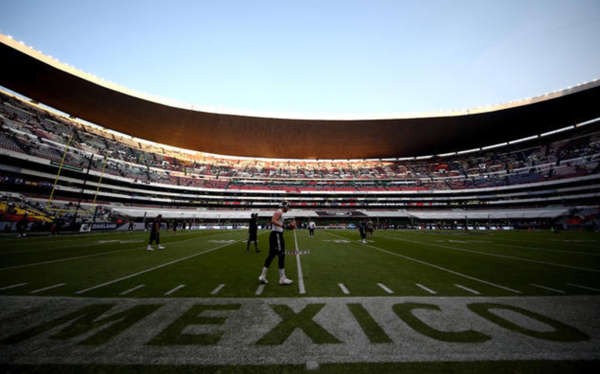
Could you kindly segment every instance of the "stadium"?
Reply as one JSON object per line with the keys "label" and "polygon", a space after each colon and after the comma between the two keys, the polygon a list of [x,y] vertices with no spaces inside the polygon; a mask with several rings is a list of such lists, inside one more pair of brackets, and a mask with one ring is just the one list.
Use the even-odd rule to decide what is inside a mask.
{"label": "stadium", "polygon": [[[269,372],[592,372],[600,359],[600,276],[600,79],[523,100],[466,110],[407,117],[306,118],[206,111],[143,94],[95,77],[0,33],[0,257],[0,366],[4,372],[212,372],[216,373]],[[260,270],[272,248],[272,230],[276,230],[274,211],[282,215],[285,271],[292,283],[284,286],[275,263]],[[248,239],[249,225],[258,228],[253,246]],[[160,232],[160,242],[148,244],[149,233]]]}

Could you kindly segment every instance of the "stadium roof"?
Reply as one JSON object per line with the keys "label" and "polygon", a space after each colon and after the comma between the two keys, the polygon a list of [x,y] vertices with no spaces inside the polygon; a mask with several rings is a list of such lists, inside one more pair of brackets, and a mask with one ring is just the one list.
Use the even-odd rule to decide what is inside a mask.
{"label": "stadium roof", "polygon": [[600,79],[546,95],[496,106],[449,113],[401,118],[351,118],[321,119],[283,118],[203,111],[132,91],[71,67],[8,37],[0,34],[0,85],[42,103],[81,119],[136,137],[183,148],[216,154],[257,157],[339,159],[400,157],[439,154],[475,148],[522,138],[600,117]]}

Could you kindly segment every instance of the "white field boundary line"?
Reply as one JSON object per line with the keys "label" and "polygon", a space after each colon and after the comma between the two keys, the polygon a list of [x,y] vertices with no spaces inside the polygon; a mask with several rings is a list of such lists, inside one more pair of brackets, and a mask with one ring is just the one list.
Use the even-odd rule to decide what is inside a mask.
{"label": "white field boundary line", "polygon": [[161,264],[141,271],[118,278],[114,280],[102,283],[95,286],[91,287],[81,290],[74,292],[77,294],[82,294],[99,288],[119,282],[123,280],[132,278],[139,275],[159,269],[170,265],[190,259],[201,255],[215,251],[224,247],[230,246],[236,243],[229,243],[216,247],[207,250],[188,256],[187,256]]}
{"label": "white field boundary line", "polygon": [[298,282],[299,294],[305,294],[306,292],[305,287],[302,270],[299,252],[298,241],[297,242],[296,230],[293,230],[294,240],[295,241],[296,257],[297,268]]}
{"label": "white field boundary line", "polygon": [[255,295],[260,296],[262,293],[265,287],[265,285],[264,284],[260,284],[257,289],[255,293]]}
{"label": "white field boundary line", "polygon": [[[474,280],[481,283],[517,294],[521,294],[521,291],[516,290],[500,285],[471,276],[458,272],[433,264],[417,259],[386,250],[378,247],[367,244],[357,244],[355,245],[360,245],[371,248],[376,250],[390,255],[399,257],[414,262],[427,266],[462,277],[467,279]],[[332,234],[340,237],[342,237],[338,235]]]}
{"label": "white field boundary line", "polygon": [[145,284],[141,284],[139,285],[124,291],[119,294],[120,295],[126,295],[135,291],[141,288],[145,287]]}
{"label": "white field boundary line", "polygon": [[[139,247],[109,251],[94,254],[78,256],[63,258],[61,259],[51,260],[34,263],[5,267],[1,267],[0,271],[17,269],[41,265],[50,264],[80,259],[87,258],[95,257],[99,256],[106,255],[118,252],[127,252],[136,250],[145,249],[146,245],[142,247]],[[185,242],[193,240],[201,239],[201,237],[196,237],[179,241],[164,243],[165,244],[174,245],[178,245]]]}
{"label": "white field boundary line", "polygon": [[226,284],[220,284],[213,290],[212,290],[210,294],[212,295],[216,295],[225,285]]}
{"label": "white field boundary line", "polygon": [[479,296],[480,292],[467,287],[463,286],[459,284],[455,284],[455,286],[466,291]]}
{"label": "white field boundary line", "polygon": [[31,291],[30,294],[33,294],[56,288],[61,287],[67,284],[65,283],[61,283],[42,288]]}
{"label": "white field boundary line", "polygon": [[530,285],[534,287],[550,291],[562,294],[565,294],[565,291],[541,285],[539,285],[531,283]]}
{"label": "white field boundary line", "polygon": [[183,288],[187,285],[184,284],[182,284],[164,293],[164,296],[166,296],[170,295],[175,292],[182,288]]}
{"label": "white field boundary line", "polygon": [[587,286],[580,285],[576,284],[568,283],[566,284],[573,287],[581,288],[582,289],[589,290],[593,291],[600,292],[600,289],[595,288]]}
{"label": "white field boundary line", "polygon": [[[568,241],[569,244],[584,246],[588,247],[593,246],[595,249],[600,241],[594,240],[593,241],[589,241],[584,243],[580,242],[574,242]],[[530,240],[524,239],[526,240],[519,240],[507,238],[497,238],[495,239],[507,241],[518,242],[523,243],[521,242],[537,243],[537,242]],[[562,241],[564,244],[566,239]],[[553,239],[556,240],[558,239]],[[560,241],[562,240],[557,240]]]}
{"label": "white field boundary line", "polygon": [[347,295],[350,294],[349,290],[347,288],[344,284],[340,283],[338,283],[338,285],[342,292]]}
{"label": "white field boundary line", "polygon": [[416,283],[416,286],[422,289],[431,294],[437,294],[437,292],[432,290],[425,286],[418,283]]}
{"label": "white field boundary line", "polygon": [[530,259],[507,255],[496,254],[467,249],[426,242],[404,239],[389,237],[385,237],[394,240],[408,242],[425,246],[433,246],[459,251],[477,254],[487,256],[509,259],[519,261],[534,263],[539,264],[559,267],[590,272],[595,272],[600,273],[600,269],[595,269],[576,266],[560,264],[549,262]]}
{"label": "white field boundary line", "polygon": [[20,283],[7,286],[0,288],[0,290],[7,290],[24,286],[28,284],[27,282],[23,283]]}
{"label": "white field boundary line", "polygon": [[573,254],[586,255],[591,256],[600,257],[600,253],[585,252],[579,251],[574,251],[554,249],[539,248],[537,247],[523,246],[511,244],[507,244],[497,243],[491,242],[493,243],[488,243],[490,244],[499,246],[519,248],[525,249],[529,249],[539,251],[549,252],[562,253]]}
{"label": "white field boundary line", "polygon": [[393,294],[395,292],[389,288],[385,285],[381,283],[377,283],[377,285],[387,293],[389,294]]}

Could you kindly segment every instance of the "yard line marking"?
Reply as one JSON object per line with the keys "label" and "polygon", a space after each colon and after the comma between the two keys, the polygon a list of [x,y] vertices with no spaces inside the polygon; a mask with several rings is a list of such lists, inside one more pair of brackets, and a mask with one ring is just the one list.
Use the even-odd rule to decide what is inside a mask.
{"label": "yard line marking", "polygon": [[145,287],[144,283],[130,289],[124,291],[119,294],[120,295],[125,295],[135,291],[141,288]]}
{"label": "yard line marking", "polygon": [[549,287],[535,284],[531,283],[530,285],[534,287],[535,287],[551,291],[558,293],[565,294],[565,291],[564,291]]}
{"label": "yard line marking", "polygon": [[[7,270],[16,269],[34,266],[61,262],[73,260],[93,257],[105,255],[118,252],[125,252],[137,250],[141,249],[145,249],[147,247],[139,247],[126,249],[122,249],[104,252],[88,255],[77,256],[59,259],[27,264],[22,265],[18,265],[6,267],[1,267],[0,271]],[[202,238],[203,237],[196,237],[188,239],[172,242],[166,242],[169,244],[176,245],[187,241],[194,240]]]}
{"label": "yard line marking", "polygon": [[297,269],[298,281],[299,294],[305,294],[306,292],[305,287],[302,270],[300,258],[299,253],[298,243],[297,241],[296,230],[293,230],[295,244]]}
{"label": "yard line marking", "polygon": [[566,250],[552,249],[540,248],[536,247],[524,246],[509,244],[495,243],[491,243],[489,244],[507,247],[511,247],[527,249],[535,250],[539,251],[552,252],[562,253],[573,254],[577,254],[593,256],[600,256],[600,254],[596,253],[581,251],[572,251]]}
{"label": "yard line marking", "polygon": [[61,262],[79,259],[100,256],[109,254],[117,252],[123,252],[135,250],[140,248],[132,248],[134,249],[118,250],[110,251],[99,253],[88,255],[77,256],[59,259],[39,262],[35,263],[5,267],[0,268],[0,271],[7,270],[16,269],[34,266]]}
{"label": "yard line marking", "polygon": [[338,285],[341,290],[344,294],[350,294],[349,290],[348,290],[344,284],[340,283],[338,283]]}
{"label": "yard line marking", "polygon": [[461,285],[457,284],[455,284],[455,286],[464,290],[471,293],[478,295],[481,293],[477,291]]}
{"label": "yard line marking", "polygon": [[265,285],[264,284],[260,284],[257,289],[255,293],[256,296],[261,295],[265,287]]}
{"label": "yard line marking", "polygon": [[436,294],[436,291],[434,291],[425,286],[418,283],[416,283],[416,286],[430,293],[431,294]]}
{"label": "yard line marking", "polygon": [[211,295],[214,295],[218,293],[225,285],[226,284],[222,284],[218,285],[212,292],[211,290]]}
{"label": "yard line marking", "polygon": [[[509,291],[517,294],[521,294],[521,292],[510,288],[487,281],[471,276],[458,272],[433,264],[417,259],[386,250],[378,247],[367,244],[355,244],[363,246],[369,247],[382,252],[390,255],[399,257],[418,263],[435,268],[439,270],[463,277],[467,279],[474,280],[491,286]],[[340,235],[333,234],[332,235],[338,236]]]}
{"label": "yard line marking", "polygon": [[165,293],[164,292],[164,296],[167,296],[175,292],[180,289],[185,287],[185,284],[182,284],[170,290]]}
{"label": "yard line marking", "polygon": [[507,255],[503,255],[483,252],[461,248],[447,246],[443,245],[420,241],[414,241],[405,239],[386,237],[395,240],[409,242],[426,246],[435,246],[449,249],[453,250],[466,252],[495,257],[502,258],[510,259],[519,261],[535,263],[540,264],[560,267],[584,271],[592,272],[596,272],[600,273],[600,269],[596,269],[574,266],[554,263],[550,262],[534,260],[530,259]]}
{"label": "yard line marking", "polygon": [[173,264],[193,258],[203,254],[209,253],[217,250],[227,246],[230,246],[235,243],[228,243],[223,245],[216,247],[188,256],[184,257],[144,270],[110,281],[91,287],[81,290],[74,292],[77,294],[81,294],[112,284],[119,282],[123,280],[132,278],[139,275],[159,269]]}
{"label": "yard line marking", "polygon": [[27,283],[17,283],[19,284],[15,284],[7,286],[0,288],[0,290],[6,290],[23,286],[29,284]]}
{"label": "yard line marking", "polygon": [[567,285],[584,289],[594,291],[600,292],[600,289],[595,288],[587,286],[579,285],[577,284],[567,283]]}
{"label": "yard line marking", "polygon": [[377,283],[378,286],[383,289],[386,293],[391,294],[395,293],[389,288],[383,284],[381,283]]}
{"label": "yard line marking", "polygon": [[48,290],[64,286],[67,283],[61,283],[42,288],[31,291],[30,294],[33,294]]}

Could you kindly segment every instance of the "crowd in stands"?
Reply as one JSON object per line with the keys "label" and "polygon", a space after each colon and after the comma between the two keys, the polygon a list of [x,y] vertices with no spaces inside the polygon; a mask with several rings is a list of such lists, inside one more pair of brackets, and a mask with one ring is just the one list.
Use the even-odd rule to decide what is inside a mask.
{"label": "crowd in stands", "polygon": [[548,143],[528,143],[455,156],[407,160],[366,160],[354,161],[274,160],[222,157],[196,152],[179,151],[169,147],[143,142],[54,114],[40,107],[0,92],[0,148],[28,154],[61,163],[66,145],[65,165],[82,169],[90,169],[130,179],[136,182],[222,189],[309,191],[394,191],[417,190],[451,190],[509,185],[586,175],[600,172],[600,130],[572,134],[568,137]]}

